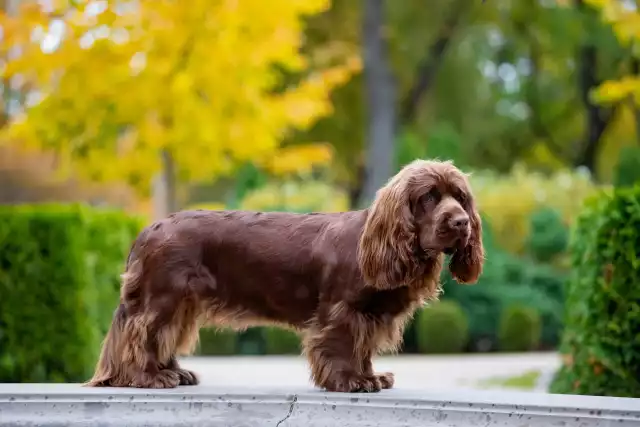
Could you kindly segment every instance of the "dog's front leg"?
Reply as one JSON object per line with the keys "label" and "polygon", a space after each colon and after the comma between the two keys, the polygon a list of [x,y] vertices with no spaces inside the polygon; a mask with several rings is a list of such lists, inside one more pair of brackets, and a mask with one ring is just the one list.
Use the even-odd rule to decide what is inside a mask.
{"label": "dog's front leg", "polygon": [[358,330],[347,322],[339,322],[335,321],[325,325],[315,325],[310,328],[305,339],[305,351],[310,364],[312,379],[316,386],[335,392],[379,392],[383,387],[380,377],[374,374],[372,370],[366,368],[365,358],[369,357],[369,368],[371,350],[361,347],[366,343],[353,333]]}

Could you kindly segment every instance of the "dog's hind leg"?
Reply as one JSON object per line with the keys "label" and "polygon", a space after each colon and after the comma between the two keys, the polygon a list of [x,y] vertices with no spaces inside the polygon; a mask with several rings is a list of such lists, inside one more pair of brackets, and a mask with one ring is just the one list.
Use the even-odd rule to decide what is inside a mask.
{"label": "dog's hind leg", "polygon": [[196,346],[198,337],[198,304],[196,298],[188,291],[189,285],[187,281],[175,282],[180,279],[180,275],[174,275],[169,279],[174,281],[169,289],[176,290],[185,290],[186,292],[172,292],[161,295],[154,295],[154,302],[148,303],[154,316],[153,320],[146,325],[145,334],[140,334],[137,339],[131,341],[132,345],[144,346],[145,354],[139,359],[143,361],[144,369],[138,375],[139,380],[134,382],[134,386],[146,388],[168,388],[180,385],[196,385],[199,381],[195,373],[181,368],[178,363],[177,358],[178,354],[190,354]]}
{"label": "dog's hind leg", "polygon": [[[179,385],[195,385],[199,384],[199,380],[197,376],[194,372],[181,368],[177,360],[177,355],[188,355],[192,353],[197,344],[199,334],[198,319],[198,313],[194,310],[190,310],[188,306],[182,313],[182,318],[180,322],[181,326],[175,353],[171,355],[169,361],[165,367],[177,373],[179,377]],[[196,307],[193,304],[191,308]]]}
{"label": "dog's hind leg", "polygon": [[109,335],[95,376],[89,385],[124,386],[143,388],[172,388],[182,384],[196,384],[198,380],[194,374],[179,367],[176,357],[179,352],[184,353],[194,346],[197,339],[198,304],[188,279],[192,277],[192,271],[188,269],[169,272],[163,269],[155,269],[144,277],[139,263],[134,263],[125,276],[121,298],[122,302]]}
{"label": "dog's hind leg", "polygon": [[166,304],[155,295],[151,301],[144,301],[146,278],[140,261],[134,261],[123,276],[121,302],[115,313],[111,327],[103,343],[101,354],[93,377],[86,385],[97,386],[156,388],[169,388],[176,387],[180,381],[178,373],[164,367],[175,351],[178,329],[173,322],[173,304]]}
{"label": "dog's hind leg", "polygon": [[180,382],[178,373],[168,368],[175,345],[176,326],[166,322],[161,313],[154,313],[144,312],[131,318],[130,337],[125,346],[125,361],[129,367],[130,386],[141,388],[172,388],[178,386]]}

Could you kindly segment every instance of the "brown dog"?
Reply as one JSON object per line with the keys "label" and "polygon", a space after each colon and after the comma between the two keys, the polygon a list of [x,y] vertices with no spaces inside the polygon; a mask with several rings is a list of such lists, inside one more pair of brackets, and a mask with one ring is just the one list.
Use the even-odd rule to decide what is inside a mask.
{"label": "brown dog", "polygon": [[303,334],[304,353],[310,362],[312,379],[316,385],[330,391],[379,391],[393,386],[394,378],[392,373],[374,373],[371,360],[378,352],[395,350],[401,341],[403,328],[416,309],[439,295],[439,278],[445,253],[453,254],[449,268],[459,283],[474,283],[482,271],[484,252],[481,240],[481,224],[466,176],[449,162],[416,160],[405,167],[380,190],[370,208],[353,212],[296,214],[279,212],[187,211],[174,214],[145,228],[139,235],[130,252],[122,284],[120,304],[115,313],[111,328],[105,339],[94,377],[86,384],[92,386],[123,386],[147,388],[166,388],[199,383],[194,373],[180,368],[176,360],[177,354],[188,354],[195,347],[200,326],[227,326],[239,328],[256,325],[274,324],[295,329]]}

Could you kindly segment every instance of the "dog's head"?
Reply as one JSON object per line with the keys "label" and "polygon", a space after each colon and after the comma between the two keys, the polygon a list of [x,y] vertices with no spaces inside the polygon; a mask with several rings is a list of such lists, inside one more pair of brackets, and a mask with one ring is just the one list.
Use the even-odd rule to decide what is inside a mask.
{"label": "dog's head", "polygon": [[461,283],[474,283],[481,274],[484,260],[484,251],[481,238],[482,226],[467,176],[450,162],[416,160],[405,167],[377,192],[376,197],[369,211],[358,249],[359,264],[366,282],[380,288],[394,287],[419,279],[424,273],[428,262],[444,253],[452,255],[449,267],[455,279]]}

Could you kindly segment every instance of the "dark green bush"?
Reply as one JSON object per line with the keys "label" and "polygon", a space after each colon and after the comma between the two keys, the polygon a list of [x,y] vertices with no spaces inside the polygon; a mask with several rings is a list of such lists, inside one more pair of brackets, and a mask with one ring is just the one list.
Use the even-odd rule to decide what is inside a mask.
{"label": "dark green bush", "polygon": [[297,333],[292,331],[276,327],[267,327],[263,329],[265,339],[266,351],[267,354],[300,354],[301,348],[300,339]]}
{"label": "dark green bush", "polygon": [[537,349],[540,342],[541,332],[541,319],[539,313],[533,308],[517,304],[508,306],[503,312],[500,319],[499,336],[500,349],[504,351],[515,352],[531,351]]}
{"label": "dark green bush", "polygon": [[566,275],[548,266],[540,265],[535,265],[529,269],[529,288],[534,290],[535,296],[533,295],[528,299],[521,299],[520,302],[525,302],[536,309],[541,318],[541,344],[547,348],[556,348],[560,341],[560,337],[563,327],[564,297],[564,288],[566,279]]}
{"label": "dark green bush", "polygon": [[564,363],[555,377],[551,387],[552,393],[560,393],[633,397],[640,397],[640,236],[640,185],[629,189],[618,189],[612,194],[603,193],[587,202],[572,232],[570,243],[572,270],[567,288],[566,317],[561,348]]}
{"label": "dark green bush", "polygon": [[245,355],[262,355],[266,354],[266,344],[263,331],[263,327],[249,327],[238,335],[238,354]]}
{"label": "dark green bush", "polygon": [[91,374],[99,351],[102,338],[110,323],[112,314],[118,302],[119,278],[130,246],[141,224],[138,219],[129,217],[120,212],[95,209],[74,205],[0,206],[0,382],[76,382],[86,380]]}
{"label": "dark green bush", "polygon": [[198,348],[196,354],[209,356],[214,355],[232,355],[238,353],[238,334],[234,331],[230,329],[203,328],[200,331]]}
{"label": "dark green bush", "polygon": [[438,301],[422,309],[417,313],[415,329],[417,345],[419,352],[424,353],[457,353],[462,351],[468,340],[468,322],[464,312],[458,304],[452,301]]}
{"label": "dark green bush", "polygon": [[527,250],[536,261],[544,263],[550,262],[555,258],[566,251],[568,240],[568,227],[564,224],[562,216],[557,210],[550,208],[543,208],[534,212],[530,219],[531,230],[527,243]]}

